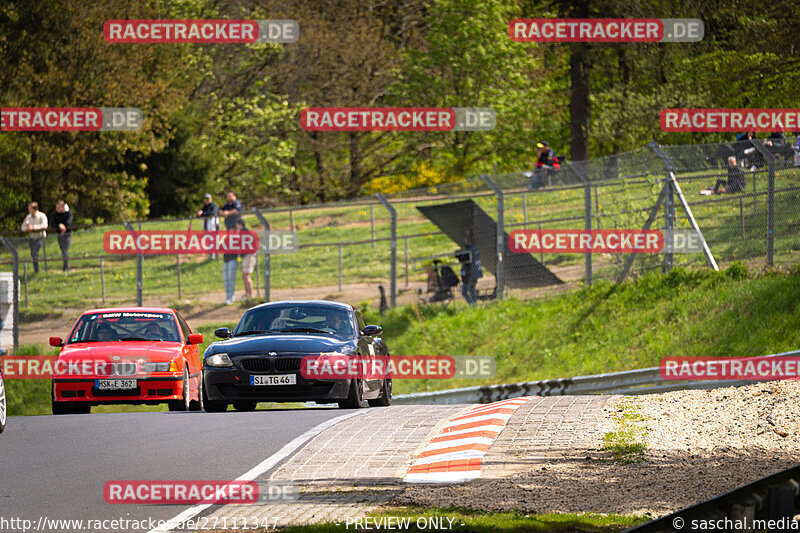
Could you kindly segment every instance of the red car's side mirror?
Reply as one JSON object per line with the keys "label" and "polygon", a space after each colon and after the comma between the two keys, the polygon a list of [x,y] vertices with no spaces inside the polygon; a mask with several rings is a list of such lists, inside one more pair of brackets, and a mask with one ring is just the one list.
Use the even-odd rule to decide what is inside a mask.
{"label": "red car's side mirror", "polygon": [[202,344],[203,342],[203,335],[201,334],[190,334],[188,337],[188,344]]}
{"label": "red car's side mirror", "polygon": [[49,345],[55,347],[59,347],[63,346],[64,343],[61,337],[56,336],[52,336],[50,337],[49,338]]}

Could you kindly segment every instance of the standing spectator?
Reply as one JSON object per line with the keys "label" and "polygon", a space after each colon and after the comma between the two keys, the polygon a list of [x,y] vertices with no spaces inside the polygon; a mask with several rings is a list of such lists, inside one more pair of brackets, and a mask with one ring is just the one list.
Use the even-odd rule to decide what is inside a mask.
{"label": "standing spectator", "polygon": [[[236,275],[238,268],[238,254],[234,253],[223,253],[223,280],[226,296],[225,304],[230,305],[234,303],[235,299],[235,293]],[[238,223],[243,225],[240,217],[231,215],[226,217],[226,230],[230,232],[236,231]],[[228,228],[228,220],[230,219],[231,226]]]}
{"label": "standing spectator", "polygon": [[41,248],[44,244],[48,223],[46,215],[38,210],[39,207],[38,202],[31,202],[28,206],[28,214],[24,220],[21,229],[28,234],[30,251],[35,273],[39,273],[38,255]]}
{"label": "standing spectator", "polygon": [[228,191],[226,196],[227,202],[222,207],[219,212],[219,215],[225,218],[225,222],[226,230],[230,230],[235,229],[237,219],[241,217],[243,210],[241,202],[237,198],[233,191]]}
{"label": "standing spectator", "polygon": [[477,280],[483,277],[480,256],[477,247],[474,245],[471,230],[466,230],[463,242],[465,247],[464,250],[456,254],[461,264],[462,290],[462,294],[467,302],[471,305],[475,304],[478,298],[476,286]]}
{"label": "standing spectator", "polygon": [[[253,298],[253,283],[251,275],[254,270],[256,262],[256,253],[252,253],[250,254],[244,254],[241,256],[242,262],[242,276],[245,293],[245,298]],[[240,217],[236,224],[237,226],[237,231],[247,231],[244,221]]]}
{"label": "standing spectator", "polygon": [[214,203],[210,194],[206,193],[204,196],[204,204],[202,208],[197,211],[197,216],[203,218],[203,231],[219,231],[219,221],[217,217],[218,211],[218,206]]}
{"label": "standing spectator", "polygon": [[63,264],[62,269],[64,272],[68,272],[68,253],[71,243],[71,227],[73,219],[73,214],[68,206],[63,199],[57,200],[54,213],[51,215],[52,227],[57,233],[57,238],[59,246],[61,250]]}
{"label": "standing spectator", "polygon": [[[202,208],[197,211],[197,216],[203,218],[203,231],[219,231],[219,220],[217,216],[219,210],[216,204],[212,200],[212,196],[207,193],[204,196],[204,204]],[[216,254],[211,254],[209,258],[214,259]]]}

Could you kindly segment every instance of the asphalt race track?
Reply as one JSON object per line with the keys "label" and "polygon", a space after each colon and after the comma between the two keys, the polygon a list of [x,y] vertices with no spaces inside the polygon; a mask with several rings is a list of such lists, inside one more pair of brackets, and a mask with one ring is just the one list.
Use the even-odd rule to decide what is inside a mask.
{"label": "asphalt race track", "polygon": [[300,410],[276,410],[239,413],[163,412],[17,417],[10,418],[6,430],[0,437],[0,518],[8,520],[13,518],[30,519],[35,527],[41,517],[52,519],[113,519],[117,518],[169,520],[190,506],[138,505],[109,505],[103,499],[103,485],[110,480],[192,480],[235,479],[277,452],[286,444],[319,424],[348,412],[337,409],[320,408]]}

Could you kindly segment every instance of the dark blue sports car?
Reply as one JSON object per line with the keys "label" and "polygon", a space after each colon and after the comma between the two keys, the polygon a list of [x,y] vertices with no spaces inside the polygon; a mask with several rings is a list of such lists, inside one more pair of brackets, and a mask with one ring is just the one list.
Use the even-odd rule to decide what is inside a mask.
{"label": "dark blue sports car", "polygon": [[304,357],[326,354],[361,359],[389,355],[388,348],[379,336],[383,330],[380,326],[366,325],[361,313],[350,305],[328,301],[283,301],[262,304],[247,310],[233,330],[219,328],[214,334],[223,340],[210,344],[203,356],[204,407],[207,412],[225,411],[231,402],[235,409],[242,411],[254,410],[258,402],[298,402],[337,403],[342,408],[360,408],[364,399],[371,406],[387,406],[391,404],[392,387],[391,378],[367,375],[363,378],[329,379],[306,378],[301,371]]}

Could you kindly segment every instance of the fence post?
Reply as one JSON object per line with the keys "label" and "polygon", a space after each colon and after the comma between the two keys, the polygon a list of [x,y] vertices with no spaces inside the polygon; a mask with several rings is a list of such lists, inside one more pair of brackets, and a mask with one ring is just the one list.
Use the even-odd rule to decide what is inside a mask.
{"label": "fence post", "polygon": [[[393,308],[396,306],[396,278],[397,232],[397,216],[396,211],[383,194],[375,192],[375,196],[389,212],[391,217],[390,228],[390,307]],[[373,242],[374,245],[374,237]]]}
{"label": "fence post", "polygon": [[497,215],[496,256],[497,265],[496,268],[496,281],[495,298],[502,301],[505,281],[504,262],[505,242],[504,219],[504,193],[486,174],[479,177],[490,187],[497,197]]}
{"label": "fence post", "polygon": [[[766,247],[766,262],[768,266],[773,266],[774,252],[774,200],[775,178],[775,164],[776,158],[764,145],[752,139],[752,143],[755,148],[764,158],[768,164],[767,204],[767,224]],[[754,206],[755,204],[755,176],[754,178]]]}
{"label": "fence post", "polygon": [[370,204],[370,219],[371,231],[372,247],[374,251],[376,249],[375,234],[375,229],[374,208],[374,204]]}
{"label": "fence post", "polygon": [[290,223],[290,231],[293,232],[294,232],[294,224],[293,209],[290,209],[289,211]]}
{"label": "fence post", "polygon": [[[576,170],[572,163],[568,161],[567,165],[573,172],[584,184],[584,207],[585,231],[590,232],[592,227],[591,220],[592,191],[591,184],[588,178]],[[592,253],[588,251],[585,255],[585,274],[586,284],[591,286],[592,282]]]}
{"label": "fence post", "polygon": [[523,192],[523,225],[524,229],[527,229],[527,192]]}
{"label": "fence post", "polygon": [[101,291],[101,302],[104,307],[105,305],[106,289],[105,285],[104,272],[104,260],[102,257],[100,260],[100,269]]}
{"label": "fence post", "polygon": [[[654,151],[664,164],[666,181],[665,184],[665,234],[671,236],[675,227],[675,222],[676,214],[675,209],[674,190],[671,177],[674,169],[674,165],[667,155],[660,148],[658,144],[653,139],[647,146]],[[674,261],[671,245],[665,254],[663,268],[665,273],[671,271]]]}
{"label": "fence post", "polygon": [[405,285],[407,289],[409,286],[409,239],[407,236],[405,239]]}
{"label": "fence post", "polygon": [[338,283],[339,293],[342,294],[343,282],[343,248],[342,244],[338,244]]}
{"label": "fence post", "polygon": [[12,257],[12,292],[13,318],[12,337],[15,353],[19,346],[19,263],[18,252],[11,242],[7,238],[0,236],[4,247],[8,250]]}
{"label": "fence post", "polygon": [[269,247],[270,237],[270,226],[268,222],[257,208],[252,208],[253,212],[264,227],[264,244],[260,246],[263,257],[264,263],[263,271],[264,275],[264,301],[265,303],[270,301],[270,253]]}
{"label": "fence post", "polygon": [[29,304],[28,299],[28,284],[27,267],[27,263],[23,263],[23,279],[24,293],[24,297],[26,308]]}
{"label": "fence post", "polygon": [[[143,304],[142,293],[143,285],[142,281],[143,273],[143,258],[141,253],[136,254],[136,294],[137,306],[141,307]],[[130,232],[135,233],[132,226],[129,222],[123,222],[124,227]],[[141,222],[139,225],[139,230],[141,233]]]}
{"label": "fence post", "polygon": [[181,275],[181,255],[176,253],[176,266],[177,280],[178,300],[182,299]]}

